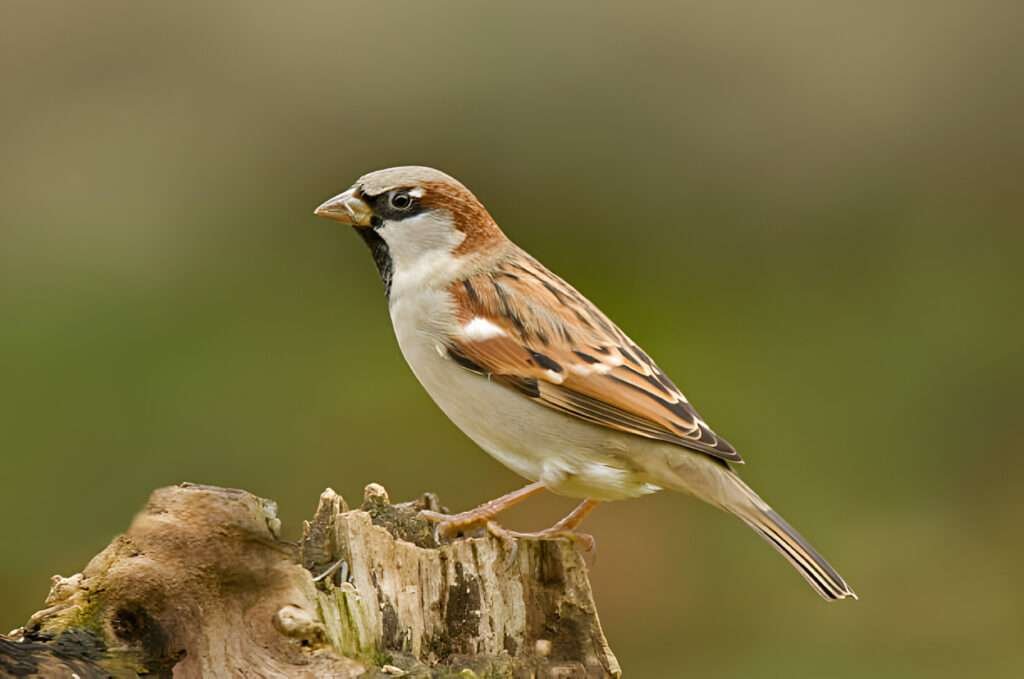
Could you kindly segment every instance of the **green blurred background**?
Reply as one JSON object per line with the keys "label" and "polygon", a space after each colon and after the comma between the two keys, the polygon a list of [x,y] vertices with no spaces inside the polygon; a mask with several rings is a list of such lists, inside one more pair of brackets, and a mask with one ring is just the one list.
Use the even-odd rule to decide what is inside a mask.
{"label": "green blurred background", "polygon": [[[72,574],[126,525],[153,488],[185,480],[239,487],[276,499],[292,536],[328,484],[355,501],[368,481],[382,481],[398,499],[432,489],[459,510],[516,487],[521,481],[482,453],[443,417],[407,371],[393,339],[380,285],[365,247],[348,230],[310,215],[313,207],[369,170],[400,164],[436,165],[467,182],[512,237],[592,298],[652,354],[748,461],[742,474],[819,546],[861,594],[861,601],[827,606],[769,548],[737,522],[687,498],[668,494],[602,507],[587,525],[601,545],[592,577],[607,634],[629,676],[776,677],[1018,677],[1024,675],[1021,515],[1021,273],[1024,76],[1020,2],[563,4],[557,3],[44,3],[10,0],[0,5],[0,453],[0,517],[0,629],[16,627],[43,603],[51,573]],[[509,516],[514,528],[540,528],[573,504],[549,497]]]}

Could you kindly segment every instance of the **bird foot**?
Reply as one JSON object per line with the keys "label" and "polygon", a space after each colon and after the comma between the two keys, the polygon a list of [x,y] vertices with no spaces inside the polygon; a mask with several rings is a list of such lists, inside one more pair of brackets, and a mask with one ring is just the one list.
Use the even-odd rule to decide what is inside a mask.
{"label": "bird foot", "polygon": [[514,561],[517,550],[518,539],[568,539],[585,554],[596,555],[596,541],[592,535],[575,531],[558,525],[539,531],[531,532],[520,532],[505,528],[496,522],[488,512],[473,510],[451,515],[428,510],[423,510],[418,513],[421,518],[435,524],[435,533],[438,543],[481,529],[502,542],[511,556],[510,561]]}
{"label": "bird foot", "polygon": [[518,557],[518,547],[520,539],[567,539],[585,555],[589,556],[596,561],[596,541],[592,535],[577,532],[556,526],[539,531],[531,532],[522,532],[506,529],[492,520],[485,525],[489,533],[503,542],[506,551],[505,566],[508,570],[515,564]]}
{"label": "bird foot", "polygon": [[530,532],[504,531],[511,537],[515,539],[521,538],[534,539],[568,539],[585,554],[596,554],[596,540],[592,535],[571,530],[555,527],[541,530],[541,531]]}
{"label": "bird foot", "polygon": [[492,514],[476,509],[456,514],[449,514],[428,510],[422,510],[418,513],[419,517],[435,525],[434,532],[438,543],[466,534],[477,528],[485,527],[492,522]]}

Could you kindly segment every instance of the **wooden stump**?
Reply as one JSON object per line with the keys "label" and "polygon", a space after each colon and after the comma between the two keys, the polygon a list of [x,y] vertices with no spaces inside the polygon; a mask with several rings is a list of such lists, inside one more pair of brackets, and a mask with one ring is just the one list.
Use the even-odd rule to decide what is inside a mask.
{"label": "wooden stump", "polygon": [[513,547],[491,536],[461,538],[438,545],[431,525],[416,516],[421,509],[439,509],[436,498],[429,494],[414,502],[391,505],[381,486],[368,485],[361,508],[352,511],[332,489],[325,490],[299,544],[281,541],[275,503],[239,490],[186,484],[156,490],[128,530],[69,579],[55,576],[45,607],[9,637],[0,636],[0,676],[54,676],[299,677],[607,677],[621,674],[599,624],[583,559],[566,539],[519,540]]}

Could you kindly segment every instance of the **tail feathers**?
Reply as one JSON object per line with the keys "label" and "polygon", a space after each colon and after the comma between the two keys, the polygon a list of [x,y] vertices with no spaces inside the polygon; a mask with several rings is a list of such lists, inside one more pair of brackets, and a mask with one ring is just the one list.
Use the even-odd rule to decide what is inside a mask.
{"label": "tail feathers", "polygon": [[736,514],[746,523],[768,541],[778,552],[782,554],[819,594],[827,600],[837,600],[847,598],[858,598],[853,591],[836,571],[803,537],[779,515],[769,508],[765,508]]}
{"label": "tail feathers", "polygon": [[791,564],[824,599],[833,600],[858,597],[835,570],[805,539],[723,463],[705,457],[690,456],[675,459],[676,464],[658,470],[657,485],[689,493],[738,517],[757,532],[788,560]]}
{"label": "tail feathers", "polygon": [[737,516],[758,533],[789,561],[792,565],[823,598],[830,601],[848,598],[857,599],[857,595],[829,563],[804,539],[802,535],[769,506],[734,473],[729,472],[727,477],[731,483],[723,484],[734,492],[725,492],[726,501],[719,505]]}

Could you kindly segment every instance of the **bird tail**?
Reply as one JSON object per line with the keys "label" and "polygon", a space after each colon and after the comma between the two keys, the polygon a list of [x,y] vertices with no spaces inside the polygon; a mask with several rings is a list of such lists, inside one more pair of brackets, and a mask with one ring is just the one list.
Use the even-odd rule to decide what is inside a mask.
{"label": "bird tail", "polygon": [[824,599],[832,601],[847,598],[857,599],[857,596],[844,580],[824,558],[791,526],[773,510],[769,509],[758,516],[738,516],[763,537],[781,554],[787,559],[790,563]]}
{"label": "bird tail", "polygon": [[858,597],[836,571],[799,533],[726,466],[702,457],[680,458],[681,464],[671,466],[666,474],[659,475],[659,484],[690,493],[736,516],[753,529],[782,554],[819,594],[827,600],[834,600]]}
{"label": "bird tail", "polygon": [[726,504],[723,508],[737,516],[766,540],[788,561],[823,598],[830,601],[848,598],[857,599],[857,595],[837,572],[807,541],[802,535],[769,506],[735,474],[728,472],[727,476],[739,492],[738,496],[747,498],[747,502],[740,501]]}

